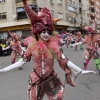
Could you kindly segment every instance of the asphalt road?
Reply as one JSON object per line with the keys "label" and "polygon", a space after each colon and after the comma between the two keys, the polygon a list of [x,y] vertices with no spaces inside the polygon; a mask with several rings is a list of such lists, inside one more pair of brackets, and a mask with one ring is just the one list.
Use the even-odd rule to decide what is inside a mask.
{"label": "asphalt road", "polygon": [[[24,65],[23,70],[19,70],[17,69],[10,72],[8,72],[4,74],[0,75],[0,100],[29,100],[27,94],[27,88],[29,76],[29,74],[31,71],[33,67],[32,64],[32,60],[31,62]],[[97,74],[79,75],[76,79],[75,83],[75,87],[71,87],[71,86],[66,84],[64,94],[64,99],[62,100],[100,100],[100,75],[99,75],[94,62],[92,58],[88,66],[88,70],[92,70],[97,72]],[[83,64],[84,60],[82,56],[83,56],[83,51],[85,50],[81,50],[80,51],[79,46],[77,51],[73,50],[75,49],[73,48],[68,47],[70,48],[63,47],[64,53],[72,62],[78,66],[83,69]],[[9,65],[10,65],[11,60],[9,55],[4,57],[0,57],[0,68],[3,68]],[[64,72],[59,66],[56,60],[55,63],[55,70],[58,74],[58,75],[61,79],[61,80],[64,84],[65,75],[64,77]],[[45,96],[43,100],[48,100],[46,96]],[[99,51],[100,53],[100,48]]]}

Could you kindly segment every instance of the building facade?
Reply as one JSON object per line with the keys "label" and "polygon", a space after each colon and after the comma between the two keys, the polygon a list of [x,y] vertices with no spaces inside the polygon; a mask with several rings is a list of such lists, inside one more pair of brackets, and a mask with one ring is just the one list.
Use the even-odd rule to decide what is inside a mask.
{"label": "building facade", "polygon": [[100,0],[89,0],[89,7],[90,11],[89,18],[89,24],[94,27],[98,29],[100,29]]}
{"label": "building facade", "polygon": [[[61,21],[58,22],[56,26],[56,28],[58,31],[65,30],[65,32],[68,28],[68,30],[72,30],[76,29],[73,27],[76,27],[80,25],[84,20],[83,18],[83,14],[81,12],[83,7],[82,5],[82,1],[80,0],[27,0],[28,4],[29,4],[30,8],[36,12],[40,9],[44,7],[46,7],[50,10],[52,15],[53,15],[53,17],[57,18],[61,18]],[[23,8],[22,0],[0,0],[0,38],[6,38],[9,30],[13,31],[20,35],[20,37],[23,33],[23,35],[27,36],[31,35],[30,26],[30,22]],[[86,19],[85,16],[84,18]]]}

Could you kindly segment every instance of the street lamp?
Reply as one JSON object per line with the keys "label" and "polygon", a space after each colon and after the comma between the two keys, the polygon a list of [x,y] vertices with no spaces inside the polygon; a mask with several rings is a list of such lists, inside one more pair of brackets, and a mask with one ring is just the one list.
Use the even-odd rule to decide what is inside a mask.
{"label": "street lamp", "polygon": [[[77,15],[81,13],[79,11],[79,13],[78,12],[74,18],[74,28],[76,23],[76,17],[79,16]],[[90,10],[85,10],[81,11],[81,12],[88,11]]]}

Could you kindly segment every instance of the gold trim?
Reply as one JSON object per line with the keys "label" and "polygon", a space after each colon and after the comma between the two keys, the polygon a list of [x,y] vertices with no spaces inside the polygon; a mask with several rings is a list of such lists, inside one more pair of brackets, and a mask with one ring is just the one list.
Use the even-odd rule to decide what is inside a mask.
{"label": "gold trim", "polygon": [[[21,30],[30,29],[31,25],[29,24],[25,25],[21,25],[17,26],[7,27],[0,28],[0,32],[11,30],[14,30],[12,31],[17,30]],[[55,28],[58,29],[67,29],[69,27],[67,26],[56,25]]]}
{"label": "gold trim", "polygon": [[30,25],[22,25],[18,26],[6,27],[0,28],[0,32],[4,31],[13,30],[21,30],[30,29]]}

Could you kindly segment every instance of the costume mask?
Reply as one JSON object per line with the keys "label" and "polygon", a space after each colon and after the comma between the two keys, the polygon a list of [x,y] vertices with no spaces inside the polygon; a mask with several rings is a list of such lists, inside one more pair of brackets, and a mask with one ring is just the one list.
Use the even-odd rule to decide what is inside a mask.
{"label": "costume mask", "polygon": [[41,39],[44,39],[42,40],[47,41],[50,36],[48,31],[46,30],[47,31],[42,31],[40,34]]}

